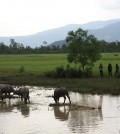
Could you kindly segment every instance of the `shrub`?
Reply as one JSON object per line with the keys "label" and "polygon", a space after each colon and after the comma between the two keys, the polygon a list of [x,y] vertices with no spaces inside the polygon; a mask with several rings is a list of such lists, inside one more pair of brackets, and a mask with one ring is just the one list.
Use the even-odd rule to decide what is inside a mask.
{"label": "shrub", "polygon": [[66,77],[69,78],[78,78],[83,77],[84,74],[81,70],[81,69],[74,68],[69,66],[68,64],[65,71],[66,73]]}
{"label": "shrub", "polygon": [[74,68],[69,66],[71,65],[67,65],[65,69],[63,66],[58,67],[57,66],[55,70],[46,72],[44,73],[46,77],[59,78],[77,78],[88,77],[92,75],[91,69],[89,68],[88,67],[84,73],[80,68]]}
{"label": "shrub", "polygon": [[87,69],[86,67],[85,73],[86,78],[87,77],[91,77],[92,75],[92,68],[88,67]]}
{"label": "shrub", "polygon": [[24,66],[22,66],[20,67],[18,72],[21,73],[25,72]]}
{"label": "shrub", "polygon": [[61,67],[56,67],[54,74],[54,78],[65,78],[65,71],[63,66],[59,66]]}

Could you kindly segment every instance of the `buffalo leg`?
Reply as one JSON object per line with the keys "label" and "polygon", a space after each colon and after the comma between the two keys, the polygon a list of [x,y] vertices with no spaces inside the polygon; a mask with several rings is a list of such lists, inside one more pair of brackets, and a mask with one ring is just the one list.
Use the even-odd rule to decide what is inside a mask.
{"label": "buffalo leg", "polygon": [[11,97],[9,92],[9,94],[9,100]]}
{"label": "buffalo leg", "polygon": [[69,95],[67,95],[68,98],[70,103],[71,103],[71,101]]}
{"label": "buffalo leg", "polygon": [[7,93],[5,93],[5,99],[7,97]]}
{"label": "buffalo leg", "polygon": [[58,96],[57,102],[59,105],[59,98]]}
{"label": "buffalo leg", "polygon": [[21,94],[21,101],[23,101],[23,96]]}
{"label": "buffalo leg", "polygon": [[66,98],[64,95],[64,103],[65,105]]}
{"label": "buffalo leg", "polygon": [[30,97],[28,95],[28,101],[30,104],[30,98],[29,100]]}

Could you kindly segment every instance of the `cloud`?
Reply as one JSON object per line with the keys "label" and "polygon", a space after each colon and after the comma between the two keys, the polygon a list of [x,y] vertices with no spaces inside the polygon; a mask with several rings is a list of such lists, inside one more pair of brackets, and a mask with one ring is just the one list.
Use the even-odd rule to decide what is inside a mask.
{"label": "cloud", "polygon": [[120,10],[120,0],[98,0],[98,1],[103,9],[108,10]]}

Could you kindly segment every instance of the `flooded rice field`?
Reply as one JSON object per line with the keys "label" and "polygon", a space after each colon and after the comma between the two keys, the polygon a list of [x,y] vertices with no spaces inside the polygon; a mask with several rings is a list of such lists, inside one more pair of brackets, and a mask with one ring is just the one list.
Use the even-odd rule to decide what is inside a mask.
{"label": "flooded rice field", "polygon": [[[24,104],[21,100],[20,98],[16,98],[6,99],[6,103],[0,102],[0,134],[62,134],[60,133],[69,134],[74,134],[72,133],[79,134],[120,134],[120,96],[114,97],[116,96],[103,96],[102,105],[102,109],[95,109],[91,110],[87,109],[80,109],[75,107],[69,106],[60,106],[50,107],[49,104],[54,102],[53,98],[48,96],[53,95],[54,89],[45,89],[41,87],[30,87],[30,104]],[[100,95],[88,95],[70,92],[70,94],[71,102],[78,105],[95,107],[97,108],[99,104],[100,99]],[[60,98],[60,103],[64,102],[63,98]],[[68,99],[66,99],[66,103],[69,103]]]}

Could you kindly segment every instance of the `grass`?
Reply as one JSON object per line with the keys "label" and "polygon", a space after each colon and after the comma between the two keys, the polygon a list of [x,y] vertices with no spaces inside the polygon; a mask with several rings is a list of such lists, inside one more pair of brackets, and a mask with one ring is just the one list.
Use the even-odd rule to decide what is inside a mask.
{"label": "grass", "polygon": [[[46,86],[55,87],[60,86],[64,86],[68,88],[73,91],[77,91],[83,93],[91,93],[96,94],[94,93],[101,94],[116,94],[114,95],[120,94],[120,79],[117,79],[113,77],[112,78],[108,78],[108,74],[107,69],[108,64],[111,63],[113,67],[113,75],[115,71],[115,66],[116,62],[120,67],[120,53],[104,53],[103,55],[102,53],[102,58],[98,61],[95,64],[93,71],[94,78],[84,79],[50,79],[43,77],[43,73],[49,70],[52,70],[61,65],[65,66],[68,64],[67,59],[67,54],[37,54],[31,55],[33,54],[27,55],[0,55],[0,83],[7,83],[15,85],[29,85]],[[100,63],[102,63],[104,67],[104,78],[100,78],[99,73],[98,67]]]}
{"label": "grass", "polygon": [[[65,66],[68,64],[67,59],[67,54],[33,54],[35,55],[30,54],[28,55],[0,55],[0,74],[3,75],[15,75],[20,72],[19,71],[21,67],[24,67],[24,72],[25,74],[29,74],[42,75],[44,72],[55,69],[57,67],[62,65]],[[120,64],[120,53],[104,53],[103,55],[102,53],[102,58],[100,60],[96,62],[94,67],[93,70],[93,75],[95,76],[99,76],[99,72],[98,67],[100,63],[102,63],[104,67],[104,74],[106,77],[108,73],[107,71],[107,67],[109,63],[111,63],[113,67],[113,74],[115,71],[115,65],[117,62],[119,66]]]}
{"label": "grass", "polygon": [[43,55],[44,54],[40,55],[0,55],[0,74],[15,74],[19,72],[19,70],[21,67],[22,66],[24,67],[25,71],[24,73],[29,74],[37,74],[42,75],[45,71],[52,70],[56,67],[62,65],[66,65],[68,64],[66,58],[67,55],[63,55],[59,54],[58,55],[54,54],[47,54]]}

